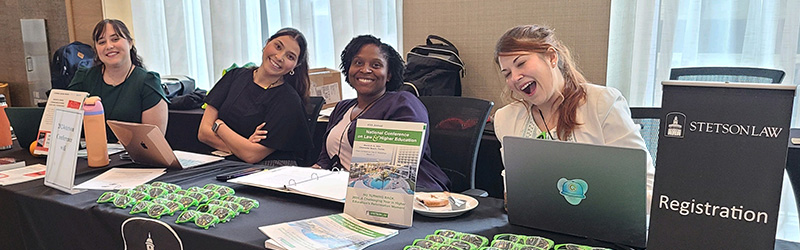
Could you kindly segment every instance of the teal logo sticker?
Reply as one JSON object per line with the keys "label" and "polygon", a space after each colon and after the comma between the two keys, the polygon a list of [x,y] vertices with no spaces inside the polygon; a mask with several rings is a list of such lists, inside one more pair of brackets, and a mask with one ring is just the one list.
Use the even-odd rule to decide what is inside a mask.
{"label": "teal logo sticker", "polygon": [[585,181],[581,179],[577,179],[569,180],[565,178],[560,178],[557,185],[559,192],[566,200],[566,201],[572,205],[578,205],[582,200],[586,198],[585,195],[588,189],[588,185]]}

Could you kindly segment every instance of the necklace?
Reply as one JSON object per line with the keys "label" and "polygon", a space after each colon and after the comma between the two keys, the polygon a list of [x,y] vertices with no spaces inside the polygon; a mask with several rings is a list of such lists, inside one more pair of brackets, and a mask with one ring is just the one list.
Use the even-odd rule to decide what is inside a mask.
{"label": "necklace", "polygon": [[[333,163],[331,169],[337,168],[338,169],[344,169],[344,167],[341,163],[339,156],[341,152],[341,146],[343,141],[343,137],[349,129],[353,121],[357,119],[367,110],[374,104],[385,96],[385,91],[381,96],[372,101],[363,109],[357,114],[355,118],[351,118],[347,125],[340,136],[339,145],[337,150],[337,154],[332,157],[331,160]],[[354,105],[350,107],[350,109],[355,108],[358,104],[357,98]]]}
{"label": "necklace", "polygon": [[[261,98],[265,98],[265,93],[269,92],[265,90],[267,90],[271,88],[282,79],[280,78],[274,82],[270,83],[267,87],[263,87],[257,83],[255,78],[256,78],[257,73],[258,69],[257,67],[254,71],[253,69],[252,79],[247,79],[252,81],[253,83],[261,88],[263,88],[264,92],[260,92],[262,93],[257,97],[255,98],[259,100],[253,100],[254,103],[258,102]],[[235,98],[232,99],[236,100],[240,99],[240,97],[244,92],[248,91],[249,82],[242,85],[241,84],[241,89],[238,93]]]}
{"label": "necklace", "polygon": [[[547,137],[549,136],[549,139],[555,139],[552,135],[546,120],[540,108],[536,107],[536,111],[538,111],[539,117],[540,117],[545,128],[545,130],[540,133],[536,136],[536,138],[541,139],[548,139]],[[529,119],[533,122],[533,126],[538,128],[538,124],[537,126],[534,116],[534,109],[533,111],[534,105],[532,104],[530,105],[526,105],[528,110],[527,115],[528,113]],[[540,127],[539,130],[543,130]]]}
{"label": "necklace", "polygon": [[[541,110],[541,109],[536,108],[539,112],[541,118],[546,130],[547,136],[548,134],[550,138],[548,139],[555,139],[550,132],[550,130],[548,126]],[[542,133],[543,135],[545,134],[543,133]]]}
{"label": "necklace", "polygon": [[[277,80],[271,83],[266,87],[263,89],[268,89],[272,87],[277,83],[282,80],[282,77],[279,77]],[[257,84],[259,83],[256,80],[258,73],[257,73],[259,69],[260,68],[256,68],[253,72],[253,82]],[[260,84],[259,86],[261,86]]]}

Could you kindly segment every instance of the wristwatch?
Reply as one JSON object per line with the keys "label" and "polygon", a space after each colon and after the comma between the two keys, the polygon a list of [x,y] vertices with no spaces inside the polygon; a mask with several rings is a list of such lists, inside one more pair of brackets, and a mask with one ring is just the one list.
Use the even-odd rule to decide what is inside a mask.
{"label": "wristwatch", "polygon": [[219,121],[215,121],[212,126],[212,131],[216,134],[219,128],[223,123],[224,122]]}

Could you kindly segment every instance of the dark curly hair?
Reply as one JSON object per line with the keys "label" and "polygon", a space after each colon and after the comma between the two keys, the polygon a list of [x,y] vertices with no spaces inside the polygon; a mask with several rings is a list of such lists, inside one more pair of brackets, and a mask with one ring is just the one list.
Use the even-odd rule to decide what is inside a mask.
{"label": "dark curly hair", "polygon": [[378,47],[388,63],[388,71],[391,77],[386,84],[386,91],[394,91],[400,88],[403,83],[403,76],[405,69],[405,63],[402,57],[394,48],[387,44],[380,41],[380,39],[370,35],[362,35],[352,39],[344,49],[341,55],[341,60],[340,69],[347,82],[350,83],[348,77],[349,73],[349,69],[353,59],[363,46],[370,44],[376,45]]}

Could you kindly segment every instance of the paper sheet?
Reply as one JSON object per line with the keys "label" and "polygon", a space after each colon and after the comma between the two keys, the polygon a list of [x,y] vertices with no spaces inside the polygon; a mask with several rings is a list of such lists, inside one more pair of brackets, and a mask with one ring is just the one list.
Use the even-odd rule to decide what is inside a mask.
{"label": "paper sheet", "polygon": [[[46,166],[41,164],[35,164],[29,166],[11,169],[0,172],[0,185],[10,185],[29,181],[42,178],[46,175],[45,174]],[[24,162],[21,163],[24,165]]]}
{"label": "paper sheet", "polygon": [[227,182],[242,184],[250,184],[258,186],[276,188],[283,188],[288,184],[290,179],[301,180],[307,180],[311,174],[303,171],[303,169],[288,167],[281,167],[275,169],[263,171],[261,172],[252,174],[229,180]]}
{"label": "paper sheet", "polygon": [[12,163],[4,164],[0,164],[0,171],[4,171],[21,168],[26,166],[25,163],[25,161],[21,161]]}
{"label": "paper sheet", "polygon": [[[108,154],[109,156],[114,154],[120,152],[124,151],[124,147],[121,144],[117,143],[109,143],[107,144],[108,150]],[[86,149],[82,149],[78,151],[78,157],[86,158],[87,156],[87,151]]]}
{"label": "paper sheet", "polygon": [[113,168],[94,178],[74,187],[76,189],[110,190],[113,190],[127,188],[133,188],[137,186],[148,182],[164,174],[165,172],[165,168]]}
{"label": "paper sheet", "polygon": [[330,117],[335,107],[328,107],[330,108],[322,109],[320,112],[320,116],[326,117]]}
{"label": "paper sheet", "polygon": [[309,91],[311,96],[321,96],[325,99],[325,103],[335,103],[342,100],[339,91],[339,87],[340,88],[339,84],[327,84],[320,86],[312,86]]}
{"label": "paper sheet", "polygon": [[216,156],[189,152],[177,150],[173,150],[176,157],[181,164],[184,169],[193,167],[213,162],[219,161],[224,159],[224,158]]}
{"label": "paper sheet", "polygon": [[55,107],[53,117],[53,126],[51,130],[49,146],[46,164],[46,174],[44,178],[44,185],[71,194],[77,193],[82,191],[74,189],[77,161],[77,153],[79,146],[84,111],[81,109],[75,109],[60,107]]}

